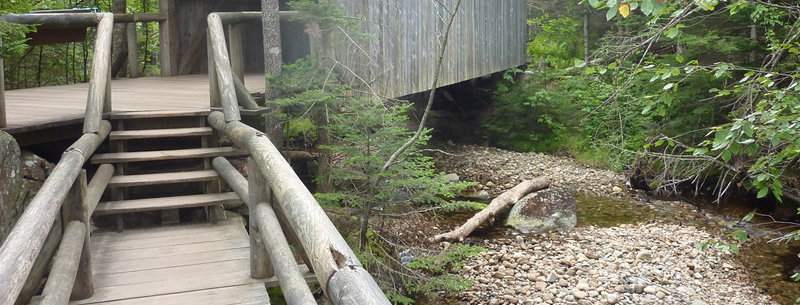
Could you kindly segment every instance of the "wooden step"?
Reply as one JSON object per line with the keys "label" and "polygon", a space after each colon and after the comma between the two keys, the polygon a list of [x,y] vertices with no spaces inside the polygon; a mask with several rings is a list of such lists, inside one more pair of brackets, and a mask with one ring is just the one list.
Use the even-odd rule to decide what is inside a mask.
{"label": "wooden step", "polygon": [[209,206],[228,204],[239,204],[243,201],[233,192],[222,193],[191,195],[143,199],[100,202],[97,206],[93,215],[104,215],[147,211],[162,210],[182,208]]}
{"label": "wooden step", "polygon": [[120,112],[113,113],[109,116],[112,120],[119,119],[131,119],[154,118],[177,117],[189,117],[206,116],[210,114],[210,110],[206,109],[197,109],[195,110],[172,110],[150,111],[142,111]]}
{"label": "wooden step", "polygon": [[202,136],[212,135],[214,130],[210,127],[196,127],[192,128],[181,128],[159,129],[136,130],[118,131],[112,131],[109,136],[109,140],[122,140],[141,139],[164,138],[179,137]]}
{"label": "wooden step", "polygon": [[149,185],[168,184],[189,182],[212,181],[218,179],[219,177],[218,173],[214,170],[204,170],[200,171],[179,172],[169,173],[146,174],[138,175],[125,175],[112,177],[109,182],[108,187],[124,187]]}
{"label": "wooden step", "polygon": [[217,148],[199,148],[174,150],[154,151],[131,152],[113,153],[95,154],[92,158],[92,164],[133,162],[166,160],[185,159],[201,158],[223,156],[247,156],[246,152],[229,147],[219,147]]}

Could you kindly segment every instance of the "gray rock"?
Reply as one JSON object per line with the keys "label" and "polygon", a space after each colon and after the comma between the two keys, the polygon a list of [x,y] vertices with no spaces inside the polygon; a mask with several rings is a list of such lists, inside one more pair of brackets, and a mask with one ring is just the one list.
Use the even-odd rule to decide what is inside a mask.
{"label": "gray rock", "polygon": [[550,283],[554,283],[558,281],[558,277],[554,272],[550,272],[552,273],[549,273],[546,279],[546,282]]}
{"label": "gray rock", "polygon": [[481,191],[471,192],[465,192],[460,195],[462,196],[469,199],[482,200],[489,200],[492,198],[490,194],[490,193],[485,190],[479,190]]}
{"label": "gray rock", "polygon": [[654,287],[652,286],[648,286],[644,288],[643,287],[643,292],[647,294],[655,294],[657,291],[658,290]]}
{"label": "gray rock", "polygon": [[645,286],[644,284],[635,284],[633,289],[635,293],[643,293]]}
{"label": "gray rock", "polygon": [[442,176],[443,179],[450,182],[456,183],[460,181],[460,176],[459,178],[458,174],[453,173],[449,173]]}
{"label": "gray rock", "polygon": [[23,181],[23,176],[21,172],[20,149],[14,138],[7,133],[0,131],[0,245],[3,242],[13,227],[17,219],[22,212],[23,208],[22,206],[21,189]]}
{"label": "gray rock", "polygon": [[543,233],[555,230],[568,230],[575,227],[577,220],[575,199],[569,192],[563,189],[545,189],[528,195],[524,197],[514,205],[508,217],[507,224],[524,233]]}

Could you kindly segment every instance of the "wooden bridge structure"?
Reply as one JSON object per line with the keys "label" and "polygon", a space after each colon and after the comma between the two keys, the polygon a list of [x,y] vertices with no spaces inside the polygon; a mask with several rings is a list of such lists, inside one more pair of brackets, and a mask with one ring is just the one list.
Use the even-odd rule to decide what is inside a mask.
{"label": "wooden bridge structure", "polygon": [[[13,21],[27,23],[66,23],[97,27],[90,83],[3,92],[0,85],[0,126],[23,143],[34,144],[69,138],[78,138],[65,151],[0,248],[0,304],[270,304],[265,287],[279,285],[289,305],[316,303],[307,283],[316,281],[332,304],[389,304],[389,301],[267,135],[241,122],[243,113],[260,113],[250,92],[263,88],[263,76],[248,75],[243,53],[246,47],[237,24],[260,22],[260,12],[223,12],[207,14],[204,49],[207,55],[206,75],[178,75],[180,63],[165,63],[174,67],[162,69],[169,77],[110,80],[111,30],[116,14],[35,15],[33,22],[18,14]],[[229,157],[247,158],[247,178],[232,166]],[[246,206],[249,211],[247,221],[223,208]],[[186,222],[185,212],[206,217],[207,222]],[[169,24],[170,12],[152,17],[158,22]],[[91,228],[90,219],[108,224],[98,231]],[[503,64],[504,68],[525,63],[523,59]],[[132,219],[150,219],[150,223],[132,223]],[[464,80],[482,75],[461,74]],[[220,137],[228,139],[228,146],[220,145]],[[493,68],[475,73],[490,73],[501,68]],[[143,19],[125,15],[131,22]],[[167,26],[164,31],[176,31],[175,27]],[[174,52],[174,47],[166,46],[166,52]],[[174,61],[174,53],[166,59]],[[173,4],[178,0],[161,1]]]}

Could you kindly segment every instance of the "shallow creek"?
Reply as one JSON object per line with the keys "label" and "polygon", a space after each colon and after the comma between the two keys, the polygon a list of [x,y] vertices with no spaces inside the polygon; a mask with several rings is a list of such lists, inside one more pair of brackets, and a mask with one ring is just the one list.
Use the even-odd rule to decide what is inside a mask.
{"label": "shallow creek", "polygon": [[[587,226],[610,227],[625,223],[662,222],[702,228],[714,235],[722,237],[728,236],[736,229],[746,230],[752,239],[741,247],[740,254],[734,256],[745,266],[751,279],[775,301],[781,304],[795,304],[795,300],[800,296],[800,284],[789,279],[793,268],[800,266],[800,242],[768,242],[781,235],[774,232],[781,227],[765,223],[772,221],[768,218],[756,216],[751,222],[745,223],[737,221],[754,209],[743,204],[735,202],[728,202],[718,207],[714,204],[700,203],[696,205],[681,201],[653,200],[649,203],[632,202],[627,199],[588,196],[577,193],[576,198],[578,221],[578,226]],[[519,233],[497,221],[495,226],[483,227],[472,234],[472,238],[489,239],[513,236]],[[455,214],[444,219],[443,227],[456,227],[470,217],[474,213]],[[717,251],[711,248],[706,251]]]}

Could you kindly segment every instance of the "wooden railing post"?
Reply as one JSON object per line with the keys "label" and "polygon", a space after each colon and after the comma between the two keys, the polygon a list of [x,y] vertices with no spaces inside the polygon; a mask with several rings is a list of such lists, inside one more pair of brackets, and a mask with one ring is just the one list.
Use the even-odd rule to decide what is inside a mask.
{"label": "wooden railing post", "polygon": [[129,78],[139,78],[139,63],[138,44],[136,22],[132,22],[126,24],[127,28],[126,28],[128,51],[128,59]]}
{"label": "wooden railing post", "polygon": [[238,107],[238,102],[235,90],[232,71],[226,45],[222,21],[219,15],[212,13],[207,16],[209,33],[209,37],[211,44],[220,95],[221,95],[222,105],[226,122],[240,121],[241,118]]}
{"label": "wooden railing post", "polygon": [[94,54],[92,65],[92,72],[90,80],[83,131],[83,133],[99,133],[103,112],[111,110],[110,85],[111,37],[111,33],[113,26],[113,14],[109,13],[97,14],[101,16],[100,22],[97,28],[97,35],[95,43]]}
{"label": "wooden railing post", "polygon": [[[4,81],[4,69],[3,58],[4,57],[0,56],[0,128],[4,128],[7,127],[6,107],[5,104]],[[0,37],[0,47],[2,47],[2,37]]]}
{"label": "wooden railing post", "polygon": [[215,108],[222,108],[221,96],[220,96],[218,80],[215,61],[214,56],[212,43],[210,37],[210,32],[207,28],[206,36],[207,40],[207,50],[209,86],[210,103],[210,107]]}
{"label": "wooden railing post", "polygon": [[[89,219],[89,204],[86,197],[87,193],[87,177],[85,169],[81,171],[69,192],[62,207],[62,219],[65,224],[75,221],[80,221],[85,228],[85,235],[82,245],[82,250],[77,268],[74,285],[72,286],[71,300],[79,300],[91,297],[93,293],[93,281],[91,263],[91,247]],[[66,225],[64,235],[66,234]]]}
{"label": "wooden railing post", "polygon": [[229,47],[231,66],[232,71],[235,77],[238,77],[243,83],[244,79],[244,59],[242,29],[242,23],[234,23],[229,25],[228,26],[228,31]]}
{"label": "wooden railing post", "polygon": [[252,158],[248,158],[247,164],[254,169],[248,173],[249,197],[251,215],[249,218],[250,242],[250,251],[251,277],[259,279],[274,276],[275,272],[263,242],[257,219],[253,213],[256,204],[260,202],[271,202],[272,197],[271,192],[263,175],[257,170],[258,166]]}

